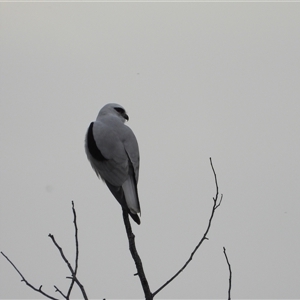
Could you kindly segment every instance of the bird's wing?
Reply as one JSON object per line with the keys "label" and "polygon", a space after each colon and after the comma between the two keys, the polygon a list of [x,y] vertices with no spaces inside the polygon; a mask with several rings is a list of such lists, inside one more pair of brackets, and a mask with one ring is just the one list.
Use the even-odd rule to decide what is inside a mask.
{"label": "bird's wing", "polygon": [[88,130],[86,138],[86,149],[87,155],[90,161],[92,166],[97,174],[104,180],[115,186],[121,186],[126,180],[128,176],[128,158],[124,146],[117,133],[112,129],[108,126],[102,122],[96,121],[91,124]]}
{"label": "bird's wing", "polygon": [[132,213],[140,213],[140,207],[137,188],[137,184],[139,175],[139,150],[137,141],[135,136],[130,128],[124,125],[123,143],[125,148],[126,153],[128,156],[129,165],[128,168],[128,176],[127,180],[123,183],[122,187],[125,195],[127,205],[129,209]]}
{"label": "bird's wing", "polygon": [[132,131],[128,126],[124,125],[125,131],[123,142],[126,152],[132,165],[136,183],[138,182],[139,174],[139,160],[140,162],[139,153],[139,149],[136,137]]}

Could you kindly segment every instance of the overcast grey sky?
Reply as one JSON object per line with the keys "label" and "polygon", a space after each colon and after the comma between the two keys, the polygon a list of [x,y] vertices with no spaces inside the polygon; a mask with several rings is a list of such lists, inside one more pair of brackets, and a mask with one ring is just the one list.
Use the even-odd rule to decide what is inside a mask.
{"label": "overcast grey sky", "polygon": [[[232,298],[300,298],[300,191],[299,144],[300,106],[300,3],[0,3],[1,73],[0,117],[1,129],[1,191],[0,250],[10,257],[30,282],[51,293],[54,284],[64,290],[68,285],[68,271],[47,235],[52,232],[71,260],[74,256],[71,199],[75,202],[78,218],[80,245],[79,279],[83,282],[90,298],[144,298],[128,248],[120,207],[107,188],[94,174],[84,154],[84,136],[89,123],[95,119],[100,108],[109,101],[124,105],[130,117],[129,125],[137,135],[141,157],[139,190],[142,213],[140,226],[133,225],[137,244],[151,289],[155,290],[174,274],[185,262],[206,228],[215,192],[214,180],[209,161],[212,156],[224,200],[216,214],[209,236],[186,271],[159,294],[159,298],[227,298],[228,271],[222,249],[226,246],[233,272]],[[0,298],[42,298],[26,286],[4,258],[0,257]]]}

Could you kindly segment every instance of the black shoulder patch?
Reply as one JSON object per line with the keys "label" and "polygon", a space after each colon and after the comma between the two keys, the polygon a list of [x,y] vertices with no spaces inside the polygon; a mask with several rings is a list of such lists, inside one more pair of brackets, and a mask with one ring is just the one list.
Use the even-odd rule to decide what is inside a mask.
{"label": "black shoulder patch", "polygon": [[87,146],[89,151],[91,155],[95,160],[102,161],[107,160],[103,155],[100,150],[97,146],[94,138],[93,131],[93,127],[94,123],[92,122],[89,127],[88,129],[87,136]]}

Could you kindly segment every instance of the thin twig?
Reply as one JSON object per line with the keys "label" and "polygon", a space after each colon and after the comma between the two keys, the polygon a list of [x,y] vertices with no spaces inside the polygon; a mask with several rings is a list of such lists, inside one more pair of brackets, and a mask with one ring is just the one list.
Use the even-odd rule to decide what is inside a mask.
{"label": "thin twig", "polygon": [[57,300],[58,300],[57,298],[53,297],[46,293],[42,291],[42,286],[41,284],[39,288],[34,287],[33,285],[29,283],[18,269],[8,257],[1,251],[1,253],[13,267],[18,273],[21,277],[22,279],[21,281],[25,282],[27,286],[28,286],[37,292],[41,293],[41,294],[50,299]]}
{"label": "thin twig", "polygon": [[72,208],[74,219],[73,224],[74,222],[75,232],[75,239],[76,249],[75,266],[75,275],[77,272],[78,268],[79,252],[79,248],[78,235],[77,218],[75,209],[73,200],[72,203]]}
{"label": "thin twig", "polygon": [[229,271],[229,280],[228,295],[228,300],[231,300],[231,290],[232,278],[232,274],[231,265],[230,265],[228,257],[226,251],[225,247],[223,247],[223,251],[225,256]]}
{"label": "thin twig", "polygon": [[153,298],[147,279],[144,272],[142,262],[137,251],[135,244],[135,235],[133,234],[130,222],[128,215],[128,213],[124,208],[123,210],[123,217],[127,235],[129,243],[129,248],[134,261],[137,269],[137,275],[139,276],[144,293],[146,300],[152,300]]}
{"label": "thin twig", "polygon": [[[75,267],[74,271],[75,277],[77,274],[78,267],[79,251],[78,232],[77,222],[77,218],[75,208],[73,200],[72,202],[73,220],[75,232],[75,244],[76,248],[75,261]],[[67,297],[68,300],[70,296],[75,282],[75,281],[74,277],[71,282],[70,286],[68,290]]]}
{"label": "thin twig", "polygon": [[54,284],[55,292],[59,292],[65,299],[70,299],[65,295],[64,295],[62,291],[55,285]]}
{"label": "thin twig", "polygon": [[216,188],[216,194],[215,198],[212,199],[216,200],[217,199],[219,194],[219,190],[218,186],[216,173],[213,166],[212,160],[210,157],[210,162],[212,170],[214,175]]}
{"label": "thin twig", "polygon": [[74,274],[75,276],[74,271],[72,267],[67,258],[66,258],[62,249],[58,244],[55,239],[55,237],[51,234],[47,235],[50,237],[52,241],[59,251],[61,256],[62,257],[64,261],[67,265],[73,277]]}
{"label": "thin twig", "polygon": [[153,293],[153,297],[157,294],[171,282],[184,270],[191,261],[192,260],[194,255],[203,242],[203,241],[208,239],[207,235],[210,229],[213,218],[216,210],[220,205],[222,201],[223,195],[221,195],[221,198],[219,202],[219,190],[217,181],[217,177],[212,163],[212,159],[210,157],[210,162],[213,172],[215,180],[216,190],[216,194],[213,198],[214,203],[212,209],[207,228],[200,241],[196,246],[189,258],[178,272],[167,281],[158,289]]}

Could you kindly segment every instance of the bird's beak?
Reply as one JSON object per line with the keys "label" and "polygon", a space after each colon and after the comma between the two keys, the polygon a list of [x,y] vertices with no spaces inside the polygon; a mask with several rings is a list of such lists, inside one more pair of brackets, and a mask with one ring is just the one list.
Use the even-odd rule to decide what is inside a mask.
{"label": "bird's beak", "polygon": [[129,118],[129,117],[125,112],[123,116],[128,122]]}

